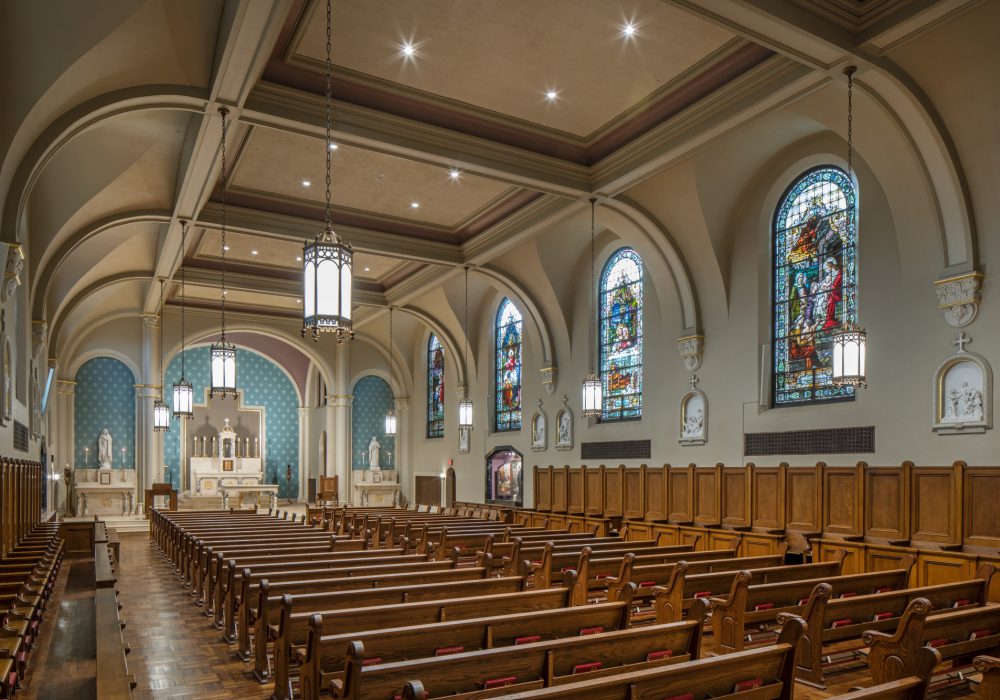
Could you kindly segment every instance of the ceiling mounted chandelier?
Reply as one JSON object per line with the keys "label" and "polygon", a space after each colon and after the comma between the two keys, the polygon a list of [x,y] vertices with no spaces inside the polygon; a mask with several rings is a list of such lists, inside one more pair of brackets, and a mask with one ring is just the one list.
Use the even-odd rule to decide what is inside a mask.
{"label": "ceiling mounted chandelier", "polygon": [[181,375],[179,381],[173,384],[173,417],[177,419],[187,419],[193,417],[193,386],[185,379],[185,341],[185,278],[184,257],[186,253],[186,239],[188,222],[184,221],[182,225],[182,234],[180,256],[180,268],[181,334]]}
{"label": "ceiling mounted chandelier", "polygon": [[209,398],[219,396],[223,398],[230,395],[237,397],[235,374],[236,374],[236,350],[235,345],[226,341],[226,321],[225,317],[226,307],[226,254],[227,250],[226,237],[226,204],[227,156],[226,145],[228,129],[228,109],[220,108],[222,124],[221,156],[222,161],[221,176],[222,187],[221,198],[221,280],[222,284],[221,297],[221,323],[219,340],[210,347],[211,379]]}
{"label": "ceiling mounted chandelier", "polygon": [[326,135],[324,147],[326,163],[325,220],[324,230],[318,234],[313,242],[305,244],[303,252],[303,338],[309,330],[316,341],[323,332],[335,333],[338,342],[350,340],[353,336],[352,303],[352,269],[353,251],[350,245],[342,241],[332,226],[331,199],[333,142],[331,137],[332,121],[332,0],[327,0],[326,53]]}

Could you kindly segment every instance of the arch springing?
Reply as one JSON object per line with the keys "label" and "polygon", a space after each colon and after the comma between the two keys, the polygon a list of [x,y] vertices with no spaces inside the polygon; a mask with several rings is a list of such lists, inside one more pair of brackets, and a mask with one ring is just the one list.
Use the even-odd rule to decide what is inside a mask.
{"label": "arch springing", "polygon": [[521,430],[522,425],[521,383],[522,367],[522,336],[523,326],[521,314],[509,299],[504,298],[498,309],[495,324],[495,406],[494,427],[497,432]]}
{"label": "arch springing", "polygon": [[601,421],[640,419],[642,414],[643,365],[643,263],[637,251],[626,247],[618,250],[610,257],[603,270],[599,285],[600,369],[604,400]]}
{"label": "arch springing", "polygon": [[853,398],[854,387],[835,387],[832,380],[832,336],[843,324],[857,322],[857,196],[853,183],[846,172],[834,166],[820,166],[803,174],[789,187],[775,215],[773,227],[773,262],[772,335],[773,357],[772,406],[798,405]]}

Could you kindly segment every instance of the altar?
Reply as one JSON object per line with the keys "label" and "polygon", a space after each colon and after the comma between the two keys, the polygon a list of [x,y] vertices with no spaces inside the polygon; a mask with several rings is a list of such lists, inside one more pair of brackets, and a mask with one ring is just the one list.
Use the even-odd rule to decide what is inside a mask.
{"label": "altar", "polygon": [[77,516],[100,515],[133,515],[136,511],[135,491],[136,487],[136,469],[75,469],[73,487],[73,498],[74,511]]}
{"label": "altar", "polygon": [[190,457],[191,494],[201,496],[224,496],[224,487],[260,487],[263,482],[263,462],[260,456],[259,444],[256,437],[251,445],[250,438],[239,438],[230,425],[230,421],[226,417],[224,427],[209,441],[204,437],[194,439],[194,456]]}

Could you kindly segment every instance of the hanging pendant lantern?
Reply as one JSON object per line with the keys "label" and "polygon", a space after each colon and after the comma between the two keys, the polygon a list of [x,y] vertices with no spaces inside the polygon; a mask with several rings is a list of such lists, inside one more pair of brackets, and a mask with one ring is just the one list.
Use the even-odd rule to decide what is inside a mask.
{"label": "hanging pendant lantern", "polygon": [[163,333],[164,285],[164,280],[161,279],[160,310],[159,337],[159,354],[161,375],[160,380],[160,393],[159,397],[155,399],[153,406],[153,432],[163,432],[169,430],[170,424],[170,411],[163,399],[163,393],[165,372],[163,365]]}
{"label": "hanging pendant lantern", "polygon": [[332,172],[332,48],[332,0],[327,0],[326,53],[326,138],[324,146],[326,162],[326,182],[325,227],[315,240],[304,245],[303,256],[303,338],[309,330],[316,341],[322,332],[335,333],[338,343],[353,338],[352,299],[352,273],[353,251],[350,245],[343,242],[332,227],[331,198]]}
{"label": "hanging pendant lantern", "polygon": [[[385,427],[384,434],[388,437],[395,437],[397,432],[397,419],[394,411],[391,407],[385,416]],[[393,350],[393,335],[392,316],[393,310],[391,306],[389,309],[389,356],[391,361]]]}
{"label": "hanging pendant lantern", "polygon": [[591,283],[589,292],[590,306],[589,322],[590,326],[589,340],[590,354],[590,370],[582,385],[582,407],[581,416],[588,418],[600,418],[603,411],[603,390],[601,380],[596,376],[594,358],[594,347],[597,341],[594,332],[594,320],[595,312],[594,301],[596,296],[595,277],[596,241],[596,220],[595,216],[596,198],[589,199],[591,207]]}
{"label": "hanging pendant lantern", "polygon": [[[467,378],[463,397],[459,404],[459,428],[471,430],[473,422],[473,404],[468,395],[468,380]],[[464,310],[465,324],[464,332],[466,341],[465,344],[465,362],[466,376],[468,373],[468,362],[469,348],[468,337],[469,333],[468,316],[468,267],[464,268],[465,302]]]}
{"label": "hanging pendant lantern", "polygon": [[223,398],[230,395],[236,398],[236,350],[235,345],[226,341],[225,330],[226,278],[226,203],[225,198],[227,169],[226,150],[226,142],[228,127],[228,109],[220,108],[222,119],[222,164],[221,177],[222,181],[221,208],[221,262],[222,268],[221,317],[220,340],[210,346],[211,379],[209,397],[219,396]]}
{"label": "hanging pendant lantern", "polygon": [[851,386],[857,388],[867,388],[866,373],[866,332],[854,324],[845,324],[833,338],[832,359],[832,381],[837,386]]}
{"label": "hanging pendant lantern", "polygon": [[172,385],[173,399],[172,403],[173,409],[173,418],[178,419],[187,419],[193,417],[193,387],[185,378],[185,292],[186,284],[183,260],[186,253],[186,239],[188,222],[184,221],[182,225],[182,239],[180,255],[181,301],[181,378]]}
{"label": "hanging pendant lantern", "polygon": [[[832,382],[835,386],[842,387],[867,388],[866,368],[866,350],[867,332],[854,323],[844,323],[832,336]],[[848,146],[847,153],[848,175],[853,176],[853,76],[856,71],[856,66],[848,66],[844,71],[848,80]]]}

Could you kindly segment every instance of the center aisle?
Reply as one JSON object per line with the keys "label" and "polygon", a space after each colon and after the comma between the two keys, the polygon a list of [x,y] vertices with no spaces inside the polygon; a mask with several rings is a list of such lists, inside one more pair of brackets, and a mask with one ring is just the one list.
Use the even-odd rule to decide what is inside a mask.
{"label": "center aisle", "polygon": [[234,656],[234,647],[221,642],[221,634],[200,611],[145,533],[121,534],[121,562],[119,574],[120,600],[123,606],[122,614],[127,624],[125,635],[132,649],[127,662],[138,683],[133,695],[136,700],[197,697],[203,700],[228,700],[234,698],[264,698],[270,694],[270,686],[262,686],[250,676],[244,663]]}

